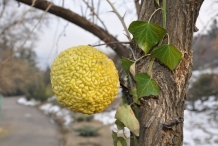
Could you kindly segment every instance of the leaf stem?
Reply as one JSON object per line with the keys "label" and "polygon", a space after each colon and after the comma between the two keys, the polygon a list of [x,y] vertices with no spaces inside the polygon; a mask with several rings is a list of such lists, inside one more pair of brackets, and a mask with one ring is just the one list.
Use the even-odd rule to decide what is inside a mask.
{"label": "leaf stem", "polygon": [[151,78],[152,76],[152,71],[151,73],[152,69],[152,68],[155,58],[152,58],[152,59],[149,65],[148,74]]}
{"label": "leaf stem", "polygon": [[168,38],[168,46],[170,43],[170,37],[168,33],[166,33],[166,34]]}
{"label": "leaf stem", "polygon": [[163,24],[163,28],[167,29],[166,28],[166,0],[163,0],[162,10]]}
{"label": "leaf stem", "polygon": [[135,61],[135,63],[142,59],[143,58],[147,56],[150,56],[150,54],[145,54],[147,55],[142,56]]}
{"label": "leaf stem", "polygon": [[131,37],[127,27],[124,21],[124,17],[125,15],[122,17],[114,6],[113,3],[112,4],[110,0],[107,0],[108,4],[110,5],[113,10],[113,11],[117,16],[122,24],[126,33],[126,35],[130,42],[131,42]]}
{"label": "leaf stem", "polygon": [[151,15],[148,21],[148,24],[150,22],[153,16],[157,11],[162,9],[163,8],[159,8],[155,10]]}

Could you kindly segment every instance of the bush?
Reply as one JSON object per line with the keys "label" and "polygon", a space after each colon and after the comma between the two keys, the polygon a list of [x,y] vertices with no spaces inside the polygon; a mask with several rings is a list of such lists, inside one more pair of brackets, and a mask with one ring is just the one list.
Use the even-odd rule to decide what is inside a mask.
{"label": "bush", "polygon": [[197,100],[201,100],[202,102],[206,100],[208,100],[209,96],[218,96],[218,75],[214,74],[202,74],[192,85],[188,92],[188,101],[191,101],[193,103],[192,105],[194,106],[194,102]]}
{"label": "bush", "polygon": [[94,116],[92,115],[87,115],[78,113],[74,113],[73,118],[76,120],[74,121],[80,122],[85,121],[89,122],[93,120]]}
{"label": "bush", "polygon": [[78,134],[79,136],[90,137],[99,135],[98,131],[102,128],[100,127],[101,128],[97,128],[90,126],[85,126],[82,128],[75,129],[75,130]]}

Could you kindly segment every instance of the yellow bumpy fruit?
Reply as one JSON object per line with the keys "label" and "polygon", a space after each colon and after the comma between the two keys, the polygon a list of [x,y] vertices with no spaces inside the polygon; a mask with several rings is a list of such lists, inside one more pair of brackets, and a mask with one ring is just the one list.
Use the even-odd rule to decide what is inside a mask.
{"label": "yellow bumpy fruit", "polygon": [[91,114],[101,112],[117,97],[119,85],[119,81],[118,72],[114,64],[105,54],[91,46],[79,46],[70,48],[60,53],[52,65],[51,70],[51,81],[53,90],[56,96],[58,101],[60,102],[69,109],[75,112],[80,112],[86,114]]}

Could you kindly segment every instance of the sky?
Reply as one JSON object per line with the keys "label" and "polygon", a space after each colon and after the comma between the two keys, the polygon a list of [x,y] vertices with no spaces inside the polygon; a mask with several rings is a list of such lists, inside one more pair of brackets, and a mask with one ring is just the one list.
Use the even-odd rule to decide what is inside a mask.
{"label": "sky", "polygon": [[[49,18],[49,25],[42,27],[42,31],[39,32],[39,40],[35,44],[34,50],[36,51],[38,58],[38,66],[43,69],[47,66],[50,66],[56,56],[62,51],[73,46],[92,44],[99,44],[99,39],[92,34],[86,31],[75,25],[53,15],[47,14]],[[117,17],[114,13],[110,12],[112,10],[106,0],[101,0],[101,6],[99,11],[99,15],[109,31],[121,41],[128,41],[124,33],[123,28],[120,22]],[[207,29],[210,25],[211,19],[214,15],[214,11],[218,9],[218,3],[212,3],[216,0],[205,0],[202,6],[196,24],[200,31],[195,34],[196,35],[200,33],[205,33]],[[134,5],[133,0],[117,0],[114,5],[122,16],[126,12],[125,17],[125,21],[127,28],[132,21],[136,20],[135,9]],[[81,0],[75,0],[73,1],[69,0],[65,0],[64,6],[67,8],[72,10],[77,13],[81,13],[81,11],[85,12],[85,8]],[[100,47],[96,47],[106,53],[114,53],[110,48],[106,48],[104,45]],[[56,4],[61,5],[62,0],[52,0]],[[38,28],[35,28],[36,33]],[[30,7],[26,7],[27,10]],[[102,26],[99,22],[97,23]],[[110,1],[115,2],[115,0]],[[128,9],[130,11],[125,11]],[[97,2],[96,0],[93,2]],[[87,15],[90,19],[89,15]]]}

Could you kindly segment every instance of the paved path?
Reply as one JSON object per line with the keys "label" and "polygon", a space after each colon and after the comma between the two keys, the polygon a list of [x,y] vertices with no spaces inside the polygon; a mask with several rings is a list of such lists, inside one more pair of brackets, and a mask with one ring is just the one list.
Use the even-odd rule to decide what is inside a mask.
{"label": "paved path", "polygon": [[50,123],[48,118],[44,115],[37,109],[34,107],[20,105],[16,103],[16,102],[18,98],[16,97],[10,98],[4,98],[2,104],[2,115],[0,121],[0,127],[2,127],[8,130],[8,133],[4,136],[0,137],[0,146],[58,146],[58,142],[56,130],[57,130],[55,125]]}

